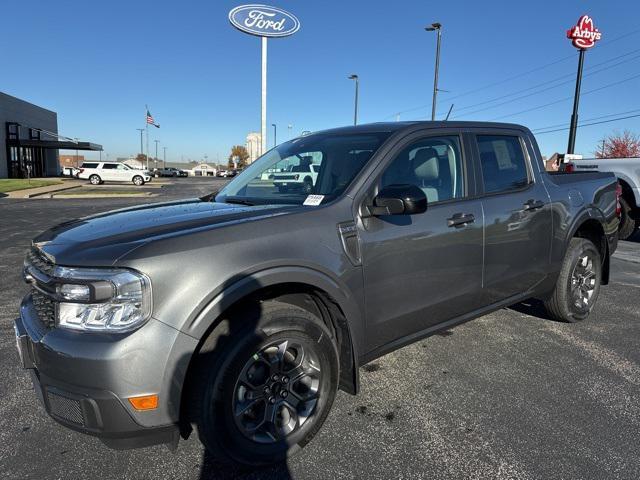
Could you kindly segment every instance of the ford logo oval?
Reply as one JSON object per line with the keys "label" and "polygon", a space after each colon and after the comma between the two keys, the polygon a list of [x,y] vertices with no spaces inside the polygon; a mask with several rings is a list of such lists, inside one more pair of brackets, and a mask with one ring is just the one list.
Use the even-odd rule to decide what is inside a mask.
{"label": "ford logo oval", "polygon": [[282,37],[291,35],[300,29],[300,21],[292,14],[284,10],[272,6],[252,4],[253,5],[243,5],[236,7],[229,12],[229,20],[234,27],[246,33],[263,37]]}

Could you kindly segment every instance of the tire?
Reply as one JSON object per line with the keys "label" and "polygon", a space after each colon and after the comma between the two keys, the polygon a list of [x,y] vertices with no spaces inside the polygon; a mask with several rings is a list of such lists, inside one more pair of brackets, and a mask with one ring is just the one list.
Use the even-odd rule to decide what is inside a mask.
{"label": "tire", "polygon": [[620,197],[621,215],[619,229],[619,240],[625,240],[629,238],[634,234],[639,222],[634,218],[633,210],[626,199]]}
{"label": "tire", "polygon": [[98,185],[102,183],[101,177],[96,174],[92,174],[89,178],[89,182],[93,185]]}
{"label": "tire", "polygon": [[133,184],[137,186],[141,186],[145,184],[143,177],[137,175],[132,178],[132,180]]}
{"label": "tire", "polygon": [[581,321],[587,318],[596,302],[600,288],[602,276],[602,263],[599,251],[591,241],[581,238],[572,238],[568,247],[556,285],[550,298],[543,302],[548,313],[553,319],[571,323]]}
{"label": "tire", "polygon": [[[223,462],[255,467],[281,462],[307,444],[320,429],[332,405],[336,392],[339,373],[337,349],[329,331],[319,319],[299,307],[275,301],[259,302],[253,310],[247,308],[228,319],[222,334],[215,335],[216,331],[206,340],[197,358],[197,366],[193,377],[195,421],[201,442],[216,459]],[[289,362],[294,358],[301,365],[288,370]],[[294,380],[292,372],[306,371]],[[280,416],[271,417],[270,412],[279,412]],[[246,325],[236,331],[237,325]],[[285,359],[276,363],[275,358]],[[267,418],[275,418],[272,424]]]}

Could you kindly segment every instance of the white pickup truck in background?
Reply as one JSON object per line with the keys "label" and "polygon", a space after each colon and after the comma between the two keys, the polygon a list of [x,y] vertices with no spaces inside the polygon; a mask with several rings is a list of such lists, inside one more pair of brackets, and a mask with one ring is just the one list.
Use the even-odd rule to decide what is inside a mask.
{"label": "white pickup truck in background", "polygon": [[620,200],[622,211],[619,232],[619,238],[623,240],[627,239],[633,235],[640,226],[640,157],[633,158],[602,158],[572,159],[563,163],[559,169],[566,172],[573,171],[579,172],[584,171],[590,171],[611,172],[615,174],[622,188],[622,196]]}

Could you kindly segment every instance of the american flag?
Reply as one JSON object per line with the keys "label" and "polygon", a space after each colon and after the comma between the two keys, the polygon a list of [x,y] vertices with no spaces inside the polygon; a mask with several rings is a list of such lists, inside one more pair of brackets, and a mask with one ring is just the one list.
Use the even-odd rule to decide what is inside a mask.
{"label": "american flag", "polygon": [[146,123],[155,126],[156,128],[160,128],[159,124],[156,124],[153,117],[150,112],[151,111],[147,110],[146,119]]}

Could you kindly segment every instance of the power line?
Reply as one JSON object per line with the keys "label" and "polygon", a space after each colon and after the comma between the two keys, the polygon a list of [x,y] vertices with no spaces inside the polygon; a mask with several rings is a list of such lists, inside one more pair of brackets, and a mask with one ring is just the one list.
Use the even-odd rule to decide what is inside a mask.
{"label": "power line", "polygon": [[[572,54],[535,68],[499,81],[484,85],[484,86],[461,93],[447,98],[443,98],[441,102],[448,102],[451,100],[465,96],[499,85],[506,83],[518,78],[531,74],[562,62],[571,58],[575,58],[575,55]],[[621,35],[612,39],[599,42],[600,48],[623,39],[640,32],[640,28]],[[383,118],[386,119],[391,118],[397,115],[407,113],[429,107],[431,104],[425,104],[396,112]],[[558,78],[558,79],[566,77],[573,74],[569,74]],[[621,56],[624,56],[636,52],[633,51]],[[621,57],[615,57],[609,60],[610,61]],[[599,64],[589,67],[592,68]]]}
{"label": "power line", "polygon": [[[611,114],[603,115],[596,117],[586,119],[582,120],[585,122],[607,118],[620,115],[625,115],[633,113],[640,112],[640,108],[628,111],[615,113]],[[532,129],[532,132],[536,133],[535,132],[563,126],[567,124],[565,122],[557,124],[539,127]]]}
{"label": "power line", "polygon": [[[570,79],[544,89],[511,99],[501,103],[468,113],[462,115],[469,115],[489,109],[495,108],[527,97],[539,94],[566,84],[574,82],[575,73],[564,75],[524,89],[519,90],[512,93],[500,96],[493,99],[457,109],[458,111],[467,109],[501,100],[523,92],[538,88],[565,78],[570,77]],[[602,72],[631,61],[640,58],[640,54],[619,62],[585,74],[584,77],[590,76]],[[635,53],[640,52],[640,48],[627,53],[594,65],[585,70],[591,70],[597,67],[618,59]]]}
{"label": "power line", "polygon": [[[640,117],[640,114],[634,114],[636,115],[631,115],[612,119],[595,122],[580,124],[579,123],[578,128],[589,126],[602,124],[614,122],[627,119],[632,118]],[[536,135],[541,135],[561,131],[569,130],[570,127],[563,127],[565,128],[560,128],[536,133]]]}
{"label": "power line", "polygon": [[[452,97],[444,98],[441,100],[444,102],[470,94],[478,91],[505,83],[517,78],[533,73],[575,57],[573,54],[558,59],[549,63],[503,80],[486,85],[482,87],[459,94]],[[600,47],[613,43],[622,39],[640,32],[640,28],[609,40],[599,42]]]}
{"label": "power line", "polygon": [[[513,113],[496,117],[489,121],[492,121],[509,117],[514,116],[543,108],[572,99],[574,96],[569,96],[548,103]],[[621,84],[634,79],[640,77],[640,73],[632,76],[622,80],[615,82],[590,90],[583,92],[581,96],[585,95],[608,88],[614,86]]]}

